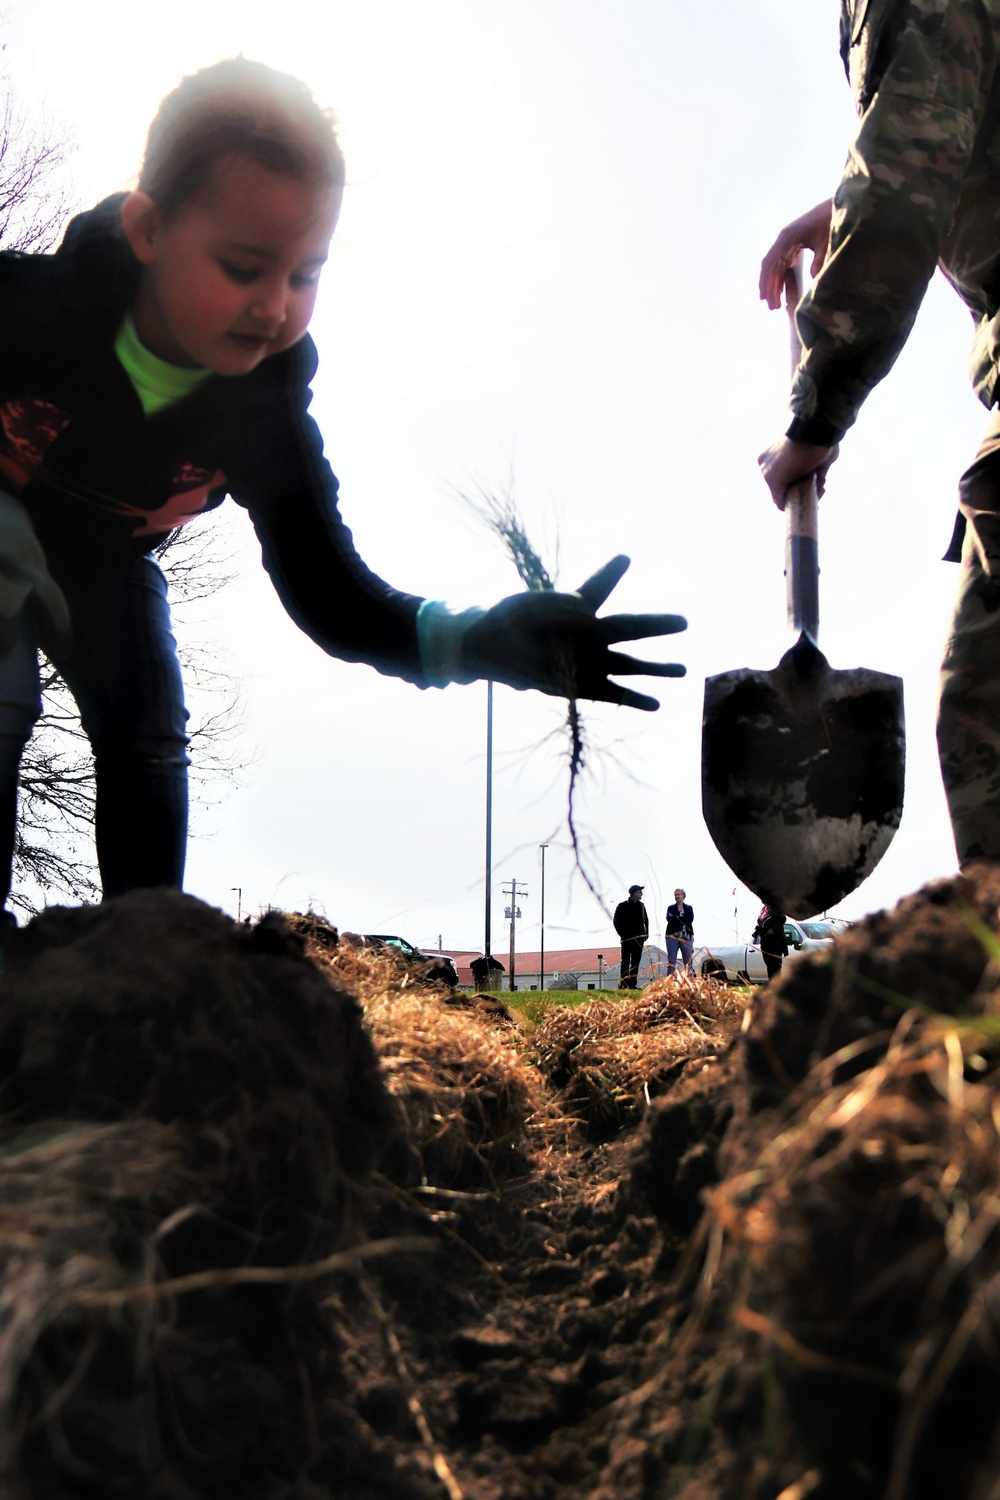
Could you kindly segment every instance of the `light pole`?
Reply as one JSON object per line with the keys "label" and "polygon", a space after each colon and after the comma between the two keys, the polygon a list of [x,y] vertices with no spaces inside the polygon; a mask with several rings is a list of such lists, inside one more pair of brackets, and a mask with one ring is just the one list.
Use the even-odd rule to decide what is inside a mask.
{"label": "light pole", "polygon": [[484,954],[488,959],[491,955],[491,878],[492,856],[492,769],[493,747],[493,681],[487,680],[487,733],[486,756],[486,817],[485,840],[485,915]]}
{"label": "light pole", "polygon": [[603,976],[605,964],[604,955],[599,952],[597,956],[598,964],[598,973],[599,977],[598,982],[598,986],[599,990],[603,990]]}
{"label": "light pole", "polygon": [[548,845],[543,843],[539,846],[541,851],[541,883],[540,948],[540,991],[544,993],[545,965],[545,853]]}
{"label": "light pole", "polygon": [[237,893],[238,897],[238,901],[237,922],[240,922],[241,918],[241,909],[242,887],[234,887],[230,890]]}

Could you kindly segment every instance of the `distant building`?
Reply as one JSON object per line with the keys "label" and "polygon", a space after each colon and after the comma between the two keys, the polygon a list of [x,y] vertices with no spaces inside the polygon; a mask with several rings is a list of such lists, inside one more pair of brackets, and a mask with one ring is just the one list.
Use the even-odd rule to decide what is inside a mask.
{"label": "distant building", "polygon": [[[545,950],[545,989],[617,990],[620,974],[620,946],[617,939],[601,948]],[[515,952],[515,990],[541,989],[540,951]],[[665,950],[654,944],[646,944],[639,970],[639,988],[665,975],[667,960]],[[460,985],[474,985],[469,963],[483,951],[445,950],[455,962]],[[509,955],[506,950],[494,949],[494,955],[509,969]],[[510,991],[509,974],[505,972],[502,978],[502,989]]]}

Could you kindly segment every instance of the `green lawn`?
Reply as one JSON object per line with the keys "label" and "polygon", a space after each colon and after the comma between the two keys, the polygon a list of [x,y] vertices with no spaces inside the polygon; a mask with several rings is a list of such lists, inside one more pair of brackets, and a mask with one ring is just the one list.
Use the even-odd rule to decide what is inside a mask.
{"label": "green lawn", "polygon": [[531,1029],[541,1021],[550,1009],[556,1006],[576,1007],[596,999],[607,1000],[635,998],[640,991],[620,991],[616,989],[594,990],[555,990],[547,989],[543,992],[527,990],[504,991],[500,996],[511,1011],[515,1013],[527,1029]]}

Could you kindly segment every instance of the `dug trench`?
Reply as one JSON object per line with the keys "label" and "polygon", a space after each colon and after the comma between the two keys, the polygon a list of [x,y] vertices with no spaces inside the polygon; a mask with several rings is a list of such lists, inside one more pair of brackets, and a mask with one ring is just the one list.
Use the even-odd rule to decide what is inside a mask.
{"label": "dug trench", "polygon": [[502,1008],[430,986],[391,954],[355,949],[319,918],[271,915],[246,927],[188,897],[146,891],[94,908],[49,910],[11,940],[0,988],[0,1497],[5,1500],[89,1500],[114,1495],[159,1500],[546,1500],[569,1495],[605,1500],[986,1500],[1000,1492],[1000,939],[1000,874],[986,870],[929,887],[849,931],[823,956],[803,955],[753,1000],[709,982],[661,981],[634,1000],[603,999],[548,1015],[527,1031]]}

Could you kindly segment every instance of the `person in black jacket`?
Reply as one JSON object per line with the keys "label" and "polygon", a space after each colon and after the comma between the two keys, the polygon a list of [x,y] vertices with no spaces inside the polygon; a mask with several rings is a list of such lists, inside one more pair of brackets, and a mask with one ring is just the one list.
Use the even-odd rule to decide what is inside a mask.
{"label": "person in black jacket", "polygon": [[299,81],[238,57],[193,74],[166,98],[151,126],[138,186],[73,219],[55,255],[0,255],[0,905],[8,898],[20,755],[40,710],[38,648],[42,644],[76,699],[95,757],[98,859],[106,897],[140,886],[181,886],[186,838],[187,716],[163,576],[152,554],[173,529],[232,497],[249,512],[261,544],[263,562],[290,616],[326,652],[428,688],[485,677],[558,695],[591,697],[651,710],[657,701],[609,680],[609,675],[682,675],[679,665],[642,663],[612,649],[614,643],[685,628],[678,615],[595,615],[629,563],[616,557],[574,593],[527,593],[462,613],[392,588],[363,563],[336,508],[338,487],[308,408],[318,358],[307,331],[342,196],[345,166],[330,120]]}
{"label": "person in black jacket", "polygon": [[646,909],[642,901],[643,886],[631,885],[627,899],[616,906],[613,920],[615,929],[621,940],[621,952],[619,989],[636,989],[638,985],[638,974],[643,948],[649,936],[649,924]]}
{"label": "person in black jacket", "polygon": [[501,977],[504,972],[504,965],[491,954],[484,954],[472,960],[470,964],[470,969],[477,993],[488,992],[501,989]]}
{"label": "person in black jacket", "polygon": [[678,968],[677,960],[679,953],[682,959],[682,967],[686,968],[689,974],[693,975],[693,908],[685,902],[686,893],[681,887],[674,890],[674,903],[667,909],[666,918],[667,976],[675,975]]}
{"label": "person in black jacket", "polygon": [[760,943],[761,952],[769,980],[781,971],[783,959],[788,954],[787,939],[785,933],[785,915],[771,909],[766,905],[761,908],[751,940]]}

